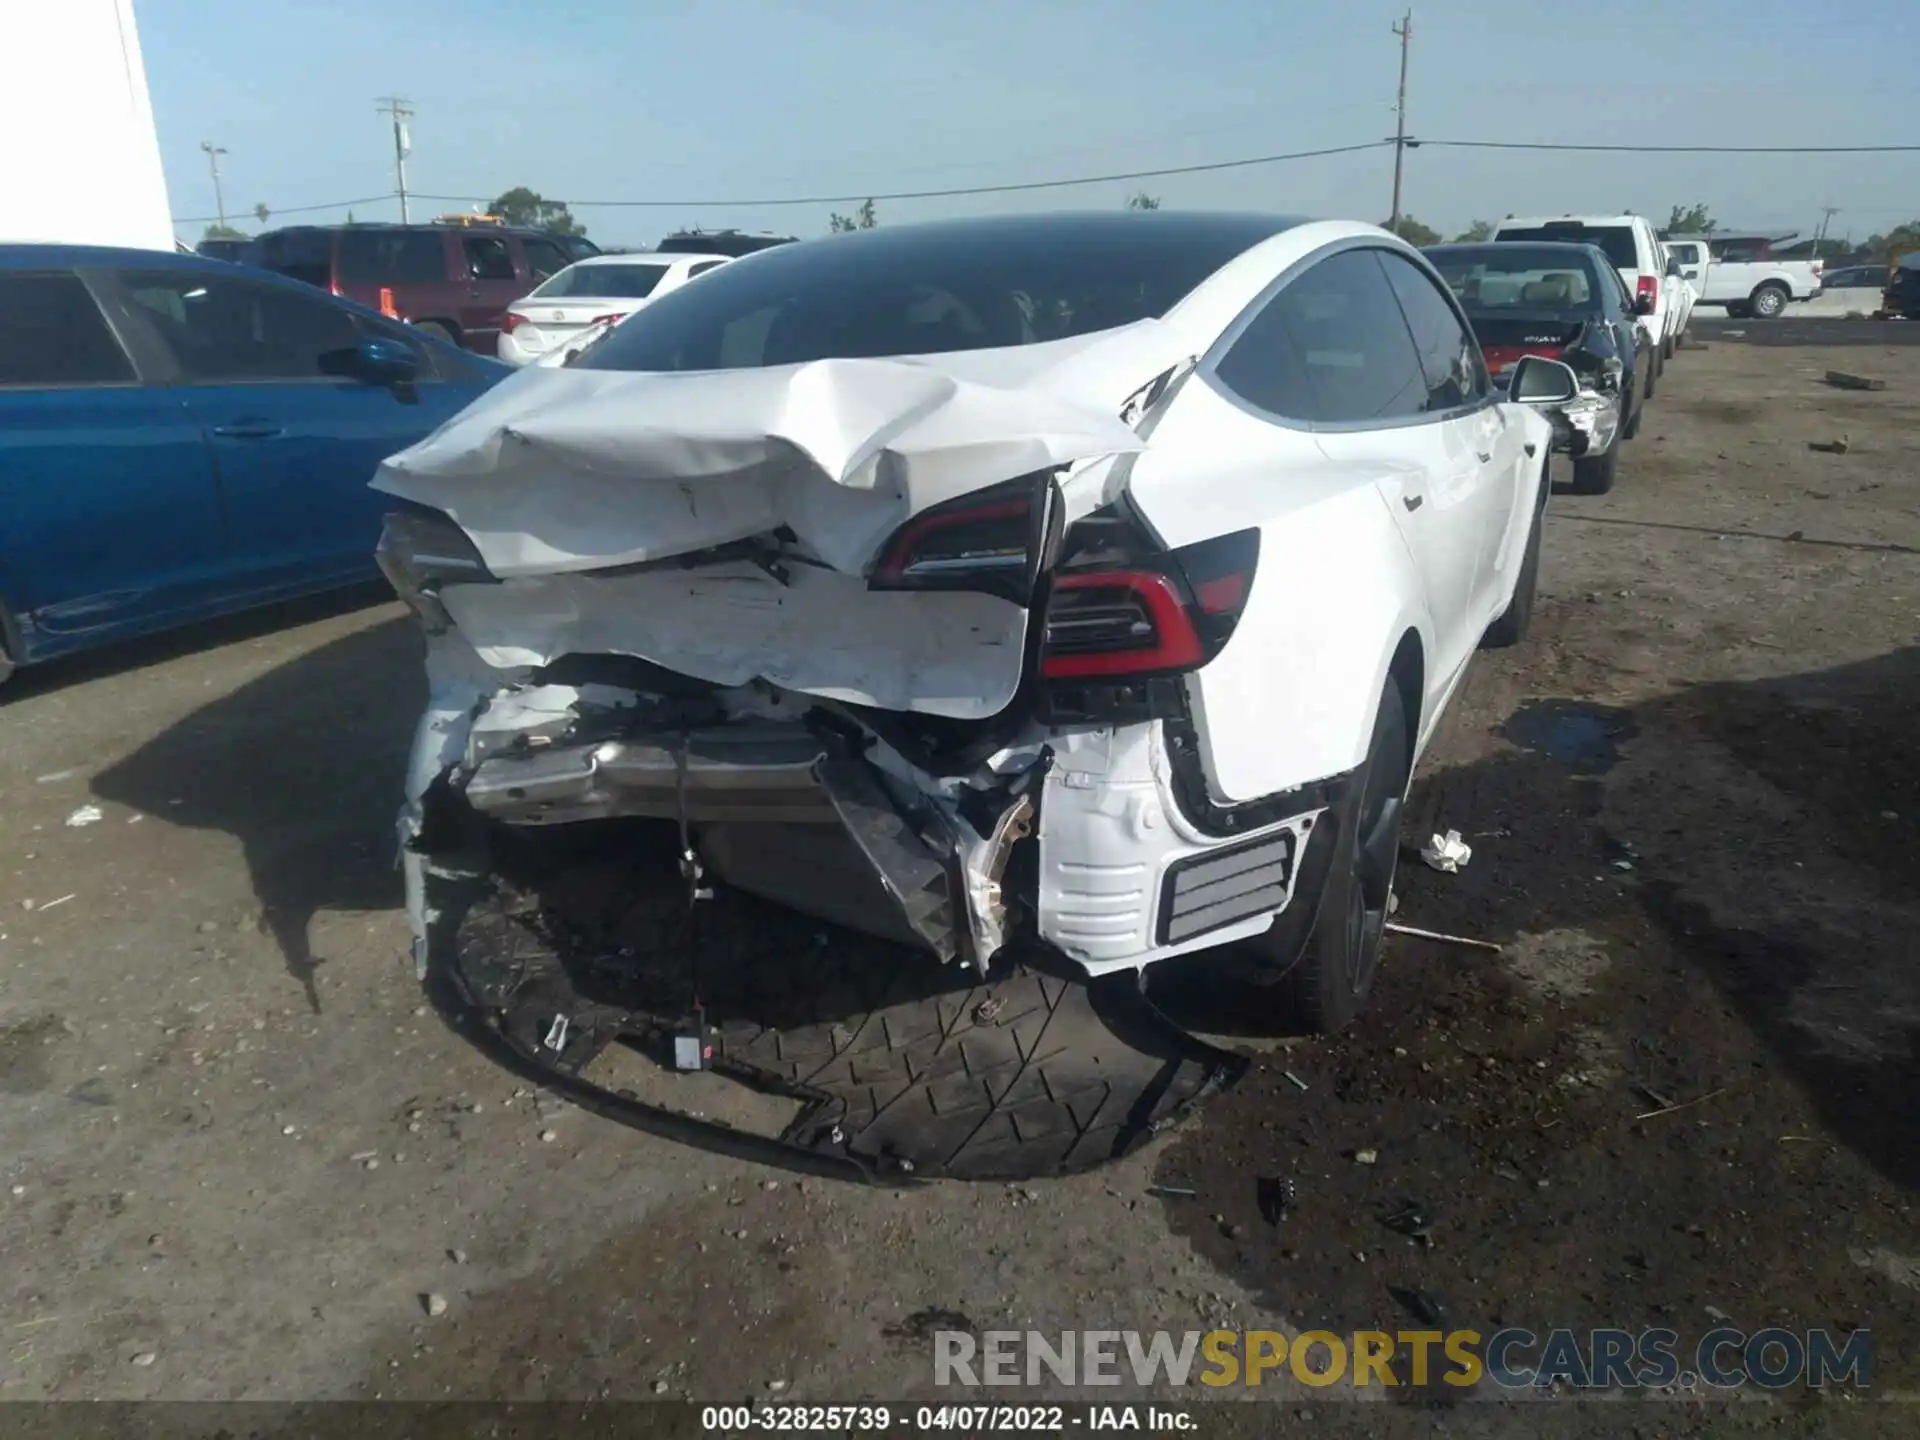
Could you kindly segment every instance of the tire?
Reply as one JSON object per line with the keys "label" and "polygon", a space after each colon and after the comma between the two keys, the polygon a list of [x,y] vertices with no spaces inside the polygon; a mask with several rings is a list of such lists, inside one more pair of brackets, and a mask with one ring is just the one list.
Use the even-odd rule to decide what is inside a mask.
{"label": "tire", "polygon": [[1677,349],[1677,341],[1673,335],[1669,335],[1663,342],[1662,349],[1663,362],[1672,359]]}
{"label": "tire", "polygon": [[1603,456],[1576,458],[1573,463],[1572,489],[1576,494],[1591,495],[1605,494],[1612,489],[1616,478],[1619,444],[1617,440]]}
{"label": "tire", "polygon": [[1631,392],[1623,396],[1623,403],[1631,405],[1630,413],[1621,432],[1621,440],[1632,440],[1639,433],[1644,412],[1644,405],[1634,402]]}
{"label": "tire", "polygon": [[1379,705],[1367,758],[1357,779],[1361,791],[1353,832],[1336,837],[1339,848],[1323,891],[1315,927],[1299,960],[1277,985],[1275,999],[1294,1028],[1309,1033],[1330,1033],[1347,1025],[1364,1007],[1376,977],[1399,848],[1403,806],[1411,768],[1411,730],[1399,686],[1390,679]]}
{"label": "tire", "polygon": [[1644,396],[1645,400],[1651,400],[1655,395],[1658,376],[1660,369],[1660,356],[1657,348],[1650,348],[1646,357],[1646,382]]}
{"label": "tire", "polygon": [[[1520,571],[1508,605],[1483,633],[1479,648],[1488,649],[1510,648],[1520,643],[1528,632],[1536,595],[1543,526],[1544,506],[1537,496]],[[1544,491],[1547,481],[1543,473],[1541,484]]]}
{"label": "tire", "polygon": [[1746,319],[1751,317],[1752,311],[1748,302],[1741,301],[1739,302],[1729,302],[1726,307],[1726,313],[1730,319]]}
{"label": "tire", "polygon": [[458,347],[462,343],[456,331],[450,324],[435,320],[421,320],[409,322],[415,329],[430,337]]}
{"label": "tire", "polygon": [[1784,311],[1790,298],[1787,291],[1780,285],[1769,282],[1757,287],[1750,298],[1749,304],[1752,316],[1757,319],[1770,320],[1778,318]]}

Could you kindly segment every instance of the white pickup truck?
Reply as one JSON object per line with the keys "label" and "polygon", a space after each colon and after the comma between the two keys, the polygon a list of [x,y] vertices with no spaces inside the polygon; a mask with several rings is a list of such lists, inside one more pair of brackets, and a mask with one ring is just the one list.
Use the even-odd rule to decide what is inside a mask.
{"label": "white pickup truck", "polygon": [[1789,303],[1808,300],[1821,293],[1822,260],[1793,261],[1774,258],[1771,247],[1780,238],[1763,235],[1717,233],[1711,236],[1670,236],[1663,241],[1669,254],[1680,262],[1680,275],[1694,292],[1697,303],[1724,306],[1732,318],[1772,319],[1782,314]]}

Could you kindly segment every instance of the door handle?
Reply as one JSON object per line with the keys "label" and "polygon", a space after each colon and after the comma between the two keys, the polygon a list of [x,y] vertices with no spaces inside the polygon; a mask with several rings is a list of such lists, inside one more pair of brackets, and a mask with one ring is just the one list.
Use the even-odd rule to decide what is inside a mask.
{"label": "door handle", "polygon": [[477,300],[482,298],[482,292],[480,288],[476,287],[469,290],[469,298]]}
{"label": "door handle", "polygon": [[1479,460],[1482,464],[1491,463],[1493,456],[1491,451],[1485,452],[1476,452]]}
{"label": "door handle", "polygon": [[1416,511],[1424,502],[1424,496],[1419,494],[1407,494],[1402,497],[1403,504],[1408,512]]}
{"label": "door handle", "polygon": [[213,434],[224,438],[253,439],[277,438],[284,434],[283,427],[265,419],[244,419],[227,424],[213,427]]}

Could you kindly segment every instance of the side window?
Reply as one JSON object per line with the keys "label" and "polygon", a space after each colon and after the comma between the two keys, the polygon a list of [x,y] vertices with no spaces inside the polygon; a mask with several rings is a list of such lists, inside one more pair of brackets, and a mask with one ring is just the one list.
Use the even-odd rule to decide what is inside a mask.
{"label": "side window", "polygon": [[126,272],[120,277],[135,313],[149,321],[179,362],[186,380],[202,384],[328,378],[319,357],[356,344],[356,327],[350,312],[324,299],[277,285],[208,276],[205,272]]}
{"label": "side window", "polygon": [[526,236],[521,238],[521,245],[530,274],[536,280],[544,280],[557,273],[571,263],[559,246],[553,241],[537,237]]}
{"label": "side window", "polygon": [[500,280],[511,281],[517,278],[509,246],[504,238],[493,236],[468,236],[461,237],[470,279],[492,281]]}
{"label": "side window", "polygon": [[720,266],[724,261],[719,259],[700,262],[690,267],[688,273],[688,279]]}
{"label": "side window", "polygon": [[1342,251],[1316,264],[1275,295],[1215,367],[1220,381],[1250,404],[1285,418],[1340,425],[1421,414],[1427,403],[1427,386],[1402,312],[1374,249]]}
{"label": "side window", "polygon": [[1477,344],[1435,284],[1413,264],[1397,254],[1383,251],[1378,255],[1413,337],[1427,391],[1425,410],[1438,413],[1472,404],[1484,397],[1490,387]]}
{"label": "side window", "polygon": [[47,387],[124,384],[135,381],[135,370],[84,284],[73,274],[0,273],[0,369],[0,387],[21,386]]}
{"label": "side window", "polygon": [[381,285],[440,283],[447,279],[443,237],[438,232],[364,229],[343,231],[339,244],[339,262],[342,281],[350,283]]}

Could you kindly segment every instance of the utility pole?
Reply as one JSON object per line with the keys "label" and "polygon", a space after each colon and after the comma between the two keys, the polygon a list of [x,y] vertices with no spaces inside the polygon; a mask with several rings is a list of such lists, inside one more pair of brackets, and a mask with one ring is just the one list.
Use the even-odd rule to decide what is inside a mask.
{"label": "utility pole", "polygon": [[397,188],[401,220],[403,224],[409,221],[406,173],[406,160],[411,151],[408,123],[415,113],[411,104],[401,96],[380,97],[377,108],[391,117],[393,127]]}
{"label": "utility pole", "polygon": [[214,146],[210,141],[202,141],[200,147],[208,157],[216,199],[216,209],[219,227],[224,231],[227,227],[219,166],[219,157],[228,153],[225,148]]}
{"label": "utility pole", "polygon": [[1388,228],[1396,233],[1401,215],[1401,200],[1403,157],[1407,145],[1406,130],[1406,88],[1409,44],[1412,31],[1410,8],[1402,20],[1392,25],[1392,31],[1400,40],[1400,65],[1396,109],[1397,120],[1394,141],[1395,148],[1391,216]]}
{"label": "utility pole", "polygon": [[1811,258],[1818,258],[1819,248],[1825,237],[1831,220],[1839,211],[1839,207],[1822,207],[1822,219],[1813,241]]}

